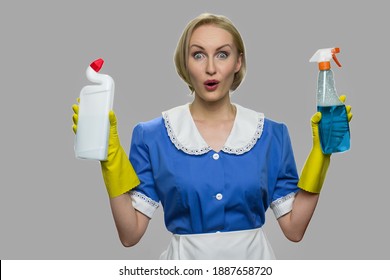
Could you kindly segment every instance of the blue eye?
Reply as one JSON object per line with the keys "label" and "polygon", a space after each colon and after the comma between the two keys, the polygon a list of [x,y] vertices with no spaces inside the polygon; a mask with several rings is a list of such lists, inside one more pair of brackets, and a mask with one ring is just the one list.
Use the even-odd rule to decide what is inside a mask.
{"label": "blue eye", "polygon": [[229,54],[228,53],[223,51],[224,52],[220,52],[217,54],[217,58],[221,59],[225,59],[228,58]]}
{"label": "blue eye", "polygon": [[196,60],[199,60],[203,58],[205,56],[200,52],[196,52],[193,54],[193,58]]}

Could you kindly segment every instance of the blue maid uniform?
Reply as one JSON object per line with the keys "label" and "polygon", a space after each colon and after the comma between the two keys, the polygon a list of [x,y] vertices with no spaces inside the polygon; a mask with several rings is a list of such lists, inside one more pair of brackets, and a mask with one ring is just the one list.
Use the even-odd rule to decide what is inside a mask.
{"label": "blue maid uniform", "polygon": [[160,259],[275,259],[274,254],[262,229],[265,219],[265,213],[269,206],[278,218],[290,212],[297,188],[298,176],[290,139],[286,125],[265,118],[262,114],[236,104],[236,117],[230,134],[221,151],[216,152],[207,144],[200,134],[190,113],[189,103],[163,112],[161,117],[139,124],[134,128],[130,151],[130,160],[140,180],[141,184],[130,192],[134,208],[150,218],[161,203],[163,207],[166,227],[173,235],[167,250],[161,255]]}

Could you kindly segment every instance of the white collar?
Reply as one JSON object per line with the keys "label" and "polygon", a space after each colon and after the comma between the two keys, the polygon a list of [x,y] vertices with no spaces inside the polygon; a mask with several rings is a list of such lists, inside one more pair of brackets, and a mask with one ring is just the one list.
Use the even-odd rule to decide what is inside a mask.
{"label": "white collar", "polygon": [[[163,112],[162,114],[168,134],[172,143],[176,146],[176,148],[188,154],[195,155],[200,155],[208,152],[213,149],[204,140],[197,128],[190,112],[189,103]],[[264,114],[248,109],[236,104],[234,104],[237,109],[236,116],[231,133],[222,149],[226,153],[239,155],[248,152],[256,143],[261,136],[263,130],[264,120]]]}

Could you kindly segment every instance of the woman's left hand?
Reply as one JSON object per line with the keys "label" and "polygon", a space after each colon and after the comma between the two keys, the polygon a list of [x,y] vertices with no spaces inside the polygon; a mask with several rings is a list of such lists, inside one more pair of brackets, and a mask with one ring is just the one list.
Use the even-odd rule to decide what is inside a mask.
{"label": "woman's left hand", "polygon": [[[351,111],[351,107],[350,105],[346,105],[345,104],[347,113],[348,121],[349,122],[350,122],[353,116],[353,115]],[[345,103],[346,97],[346,95],[341,95],[339,98],[342,103]]]}

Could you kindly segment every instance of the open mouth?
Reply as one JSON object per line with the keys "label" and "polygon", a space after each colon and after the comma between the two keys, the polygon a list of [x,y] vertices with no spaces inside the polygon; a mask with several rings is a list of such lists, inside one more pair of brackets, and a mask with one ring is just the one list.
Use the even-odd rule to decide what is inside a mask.
{"label": "open mouth", "polygon": [[204,82],[204,84],[206,88],[206,89],[211,91],[216,89],[218,87],[219,81],[215,80],[206,80],[208,81]]}

